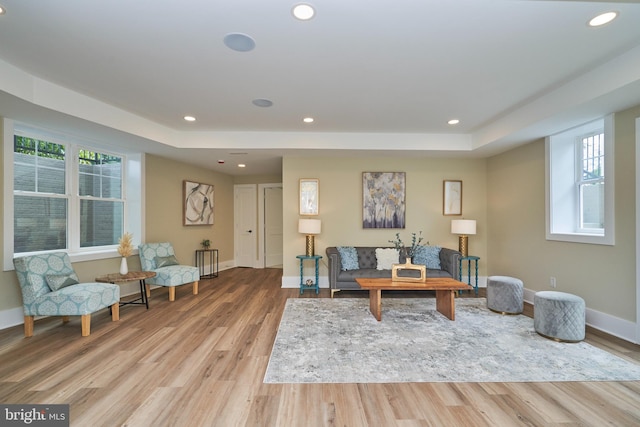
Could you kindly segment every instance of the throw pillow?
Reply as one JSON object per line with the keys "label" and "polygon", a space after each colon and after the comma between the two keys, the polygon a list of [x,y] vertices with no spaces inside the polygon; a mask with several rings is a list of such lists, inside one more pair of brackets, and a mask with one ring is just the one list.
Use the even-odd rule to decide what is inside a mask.
{"label": "throw pillow", "polygon": [[175,256],[173,255],[168,255],[170,256],[162,257],[156,256],[154,259],[156,266],[156,268],[159,268],[174,265],[178,265],[179,263]]}
{"label": "throw pillow", "polygon": [[355,270],[359,269],[358,259],[357,252],[355,247],[347,247],[341,246],[336,248],[339,252],[341,257],[341,266],[342,270],[346,271],[351,270]]}
{"label": "throw pillow", "polygon": [[441,269],[439,254],[440,254],[441,247],[437,246],[419,246],[416,250],[413,259],[413,263],[419,265],[425,265],[429,269]]}
{"label": "throw pillow", "polygon": [[45,276],[47,284],[52,291],[56,291],[68,286],[74,285],[79,283],[78,277],[74,272],[69,274],[49,274]]}
{"label": "throw pillow", "polygon": [[399,258],[399,252],[397,249],[381,248],[376,248],[377,270],[391,270],[393,264],[398,264]]}

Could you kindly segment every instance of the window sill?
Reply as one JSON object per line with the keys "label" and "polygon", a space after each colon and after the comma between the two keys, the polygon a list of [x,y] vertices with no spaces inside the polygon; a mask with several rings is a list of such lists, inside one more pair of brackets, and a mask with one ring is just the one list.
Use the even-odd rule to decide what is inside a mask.
{"label": "window sill", "polygon": [[548,240],[587,244],[610,245],[615,245],[615,240],[612,233],[609,235],[602,234],[600,235],[596,234],[578,233],[547,233],[546,239]]}

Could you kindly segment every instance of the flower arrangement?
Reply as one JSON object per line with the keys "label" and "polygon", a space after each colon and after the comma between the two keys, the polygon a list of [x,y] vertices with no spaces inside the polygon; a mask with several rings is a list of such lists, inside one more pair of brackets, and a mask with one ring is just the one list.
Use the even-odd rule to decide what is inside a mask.
{"label": "flower arrangement", "polygon": [[120,255],[125,258],[131,256],[133,252],[132,238],[132,234],[127,232],[118,240],[119,245],[117,250]]}
{"label": "flower arrangement", "polygon": [[422,231],[420,231],[418,236],[416,233],[412,233],[411,246],[406,246],[400,237],[400,233],[396,233],[396,237],[395,240],[389,240],[389,242],[394,244],[394,247],[400,251],[400,253],[409,258],[413,258],[418,247],[423,245],[420,244],[423,240]]}
{"label": "flower arrangement", "polygon": [[208,249],[209,248],[211,244],[209,239],[203,239],[201,243],[201,244],[204,249]]}

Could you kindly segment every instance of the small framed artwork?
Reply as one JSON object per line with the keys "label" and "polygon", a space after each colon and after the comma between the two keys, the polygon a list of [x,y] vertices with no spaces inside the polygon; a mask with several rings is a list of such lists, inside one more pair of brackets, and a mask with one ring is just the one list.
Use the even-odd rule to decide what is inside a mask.
{"label": "small framed artwork", "polygon": [[462,215],[462,180],[444,180],[443,185],[443,215]]}
{"label": "small framed artwork", "polygon": [[300,193],[299,198],[299,215],[319,215],[319,179],[314,179],[304,178],[299,180],[299,189]]}
{"label": "small framed artwork", "polygon": [[213,185],[184,180],[183,183],[183,207],[184,205],[183,215],[184,225],[213,225],[214,221],[214,187]]}

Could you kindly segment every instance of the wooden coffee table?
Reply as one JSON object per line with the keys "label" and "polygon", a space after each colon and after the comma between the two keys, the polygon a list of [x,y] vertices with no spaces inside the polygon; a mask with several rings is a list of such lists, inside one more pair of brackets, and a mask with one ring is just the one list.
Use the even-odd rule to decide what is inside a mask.
{"label": "wooden coffee table", "polygon": [[[145,305],[147,310],[149,309],[148,300],[148,294],[149,288],[145,281],[148,278],[156,277],[156,272],[146,271],[131,271],[124,275],[118,273],[114,273],[94,278],[96,282],[109,283],[115,284],[134,281],[139,281],[140,291],[140,297],[129,301],[122,302],[118,305],[122,306],[131,304],[138,305]],[[147,292],[145,294],[145,287]]]}
{"label": "wooden coffee table", "polygon": [[435,290],[436,294],[436,309],[446,317],[451,320],[455,320],[455,295],[456,291],[473,289],[470,285],[451,278],[428,278],[423,282],[411,282],[393,281],[389,278],[355,278],[362,289],[369,290],[370,306],[371,312],[378,321],[381,321],[381,296],[382,290]]}

